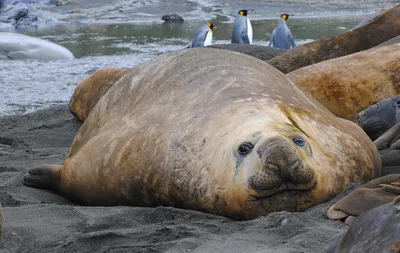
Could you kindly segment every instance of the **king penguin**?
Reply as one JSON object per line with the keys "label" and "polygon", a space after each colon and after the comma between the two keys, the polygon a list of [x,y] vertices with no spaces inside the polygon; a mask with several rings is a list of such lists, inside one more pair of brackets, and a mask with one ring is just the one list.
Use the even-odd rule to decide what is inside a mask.
{"label": "king penguin", "polygon": [[231,43],[234,44],[252,44],[253,40],[253,32],[252,27],[250,21],[247,17],[247,14],[255,10],[240,10],[237,15],[235,21],[232,36]]}
{"label": "king penguin", "polygon": [[285,21],[289,18],[289,14],[282,14],[278,21],[277,27],[273,30],[271,39],[269,44],[270,48],[272,44],[274,48],[290,49],[291,47],[295,48],[296,46],[294,39],[290,30],[287,26]]}
{"label": "king penguin", "polygon": [[217,28],[211,23],[207,23],[199,28],[195,33],[193,41],[191,46],[192,48],[197,47],[201,47],[211,45],[213,31],[212,30]]}

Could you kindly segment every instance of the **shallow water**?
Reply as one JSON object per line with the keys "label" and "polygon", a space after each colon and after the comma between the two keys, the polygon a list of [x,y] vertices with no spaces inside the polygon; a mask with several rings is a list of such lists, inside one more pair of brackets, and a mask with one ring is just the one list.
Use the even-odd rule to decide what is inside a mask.
{"label": "shallow water", "polygon": [[[25,28],[13,31],[49,40],[64,46],[72,52],[77,59],[70,61],[39,62],[30,60],[12,61],[0,61],[0,116],[26,113],[55,104],[68,102],[74,90],[76,84],[97,68],[106,67],[132,67],[149,59],[153,56],[164,52],[181,49],[190,44],[193,35],[196,29],[206,21],[191,21],[180,24],[163,24],[159,22],[132,24],[91,24],[67,25],[61,24],[47,28],[34,30]],[[297,45],[342,33],[350,29],[362,19],[361,15],[353,17],[319,18],[292,18],[287,22],[296,40]],[[252,21],[254,33],[254,44],[263,45],[268,45],[270,36],[275,26],[275,20],[264,20],[258,19]],[[233,25],[231,20],[224,16],[217,16],[212,22],[218,29],[214,31],[213,42],[218,44],[229,43]],[[4,28],[2,31],[11,31]]]}

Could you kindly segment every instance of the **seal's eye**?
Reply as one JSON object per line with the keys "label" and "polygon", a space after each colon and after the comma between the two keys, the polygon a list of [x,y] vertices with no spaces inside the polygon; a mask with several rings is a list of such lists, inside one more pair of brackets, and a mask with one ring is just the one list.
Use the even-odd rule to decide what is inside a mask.
{"label": "seal's eye", "polygon": [[245,142],[241,144],[240,145],[238,149],[238,153],[243,156],[246,155],[251,152],[254,146],[252,145],[254,144],[247,142]]}
{"label": "seal's eye", "polygon": [[396,101],[396,106],[399,107],[400,107],[400,100]]}
{"label": "seal's eye", "polygon": [[304,139],[300,137],[295,137],[294,136],[293,141],[296,145],[300,147],[304,147],[305,145],[306,144]]}

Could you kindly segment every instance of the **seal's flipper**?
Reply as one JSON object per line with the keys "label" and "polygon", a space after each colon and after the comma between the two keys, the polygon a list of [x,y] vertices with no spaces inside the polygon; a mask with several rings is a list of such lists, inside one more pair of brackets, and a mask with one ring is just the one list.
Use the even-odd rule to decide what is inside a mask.
{"label": "seal's flipper", "polygon": [[48,164],[44,164],[36,168],[30,169],[26,175],[24,177],[23,184],[30,187],[48,189],[56,191],[58,190],[59,180],[60,180],[59,173],[61,167],[62,169],[62,165]]}
{"label": "seal's flipper", "polygon": [[392,183],[400,181],[400,174],[391,174],[383,176],[382,176],[368,182],[361,186],[361,188],[380,188],[381,186],[381,184],[392,184]]}
{"label": "seal's flipper", "polygon": [[363,188],[359,188],[350,194],[346,196],[335,204],[329,208],[327,215],[329,219],[343,219],[349,216],[357,216],[369,210],[384,204],[391,202],[397,195],[385,191],[380,188],[373,189]]}
{"label": "seal's flipper", "polygon": [[[333,219],[346,219],[346,224],[350,224],[355,218],[363,213],[368,211],[374,208],[385,204],[393,201],[400,193],[400,182],[399,175],[395,174],[375,179],[367,184],[356,190],[337,202],[337,203],[330,207],[327,213],[328,218]],[[393,180],[389,182],[389,180]]]}
{"label": "seal's flipper", "polygon": [[388,130],[377,139],[374,142],[375,145],[379,151],[389,148],[393,143],[397,141],[398,137],[400,134],[400,123],[399,123],[395,125]]}

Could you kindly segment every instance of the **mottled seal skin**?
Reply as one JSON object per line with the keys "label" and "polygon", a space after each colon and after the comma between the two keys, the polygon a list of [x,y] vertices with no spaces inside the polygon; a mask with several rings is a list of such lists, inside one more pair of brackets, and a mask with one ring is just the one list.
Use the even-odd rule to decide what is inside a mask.
{"label": "mottled seal skin", "polygon": [[391,97],[400,94],[400,44],[395,44],[371,49],[346,56],[321,62],[307,67],[302,68],[287,74],[287,77],[312,95],[316,99],[337,116],[354,121],[357,114],[371,105],[378,102],[383,99]]}
{"label": "mottled seal skin", "polygon": [[392,202],[373,209],[363,214],[353,222],[343,234],[332,240],[328,243],[327,253],[341,253],[339,252],[354,253],[376,252],[383,253],[398,253],[400,244],[400,195]]}
{"label": "mottled seal skin", "polygon": [[134,68],[136,73],[128,72],[101,98],[80,128],[71,147],[69,155],[62,165],[45,165],[31,169],[24,179],[24,185],[55,190],[72,200],[85,205],[169,206],[197,210],[241,220],[251,219],[276,211],[300,211],[334,197],[351,182],[366,182],[380,174],[381,164],[380,156],[372,142],[359,126],[352,122],[336,117],[309,95],[301,90],[281,73],[268,64],[253,57],[231,51],[206,48],[196,48],[166,53]]}
{"label": "mottled seal skin", "polygon": [[397,123],[400,123],[400,95],[384,99],[375,104],[372,105],[357,114],[356,122],[367,134],[373,141],[380,137],[384,133]]}
{"label": "mottled seal skin", "polygon": [[288,73],[300,68],[314,64],[323,61],[351,54],[371,48],[392,38],[400,35],[400,5],[398,5],[381,14],[372,21],[365,25],[353,30],[337,36],[326,38],[322,40],[309,43],[299,46],[284,53],[268,61],[272,65],[284,73]]}
{"label": "mottled seal skin", "polygon": [[71,98],[69,104],[69,108],[72,114],[78,119],[83,122],[88,116],[91,111],[98,101],[110,88],[113,85],[123,76],[130,71],[134,70],[130,68],[104,68],[96,71],[92,74],[79,83],[75,89],[74,93]]}

